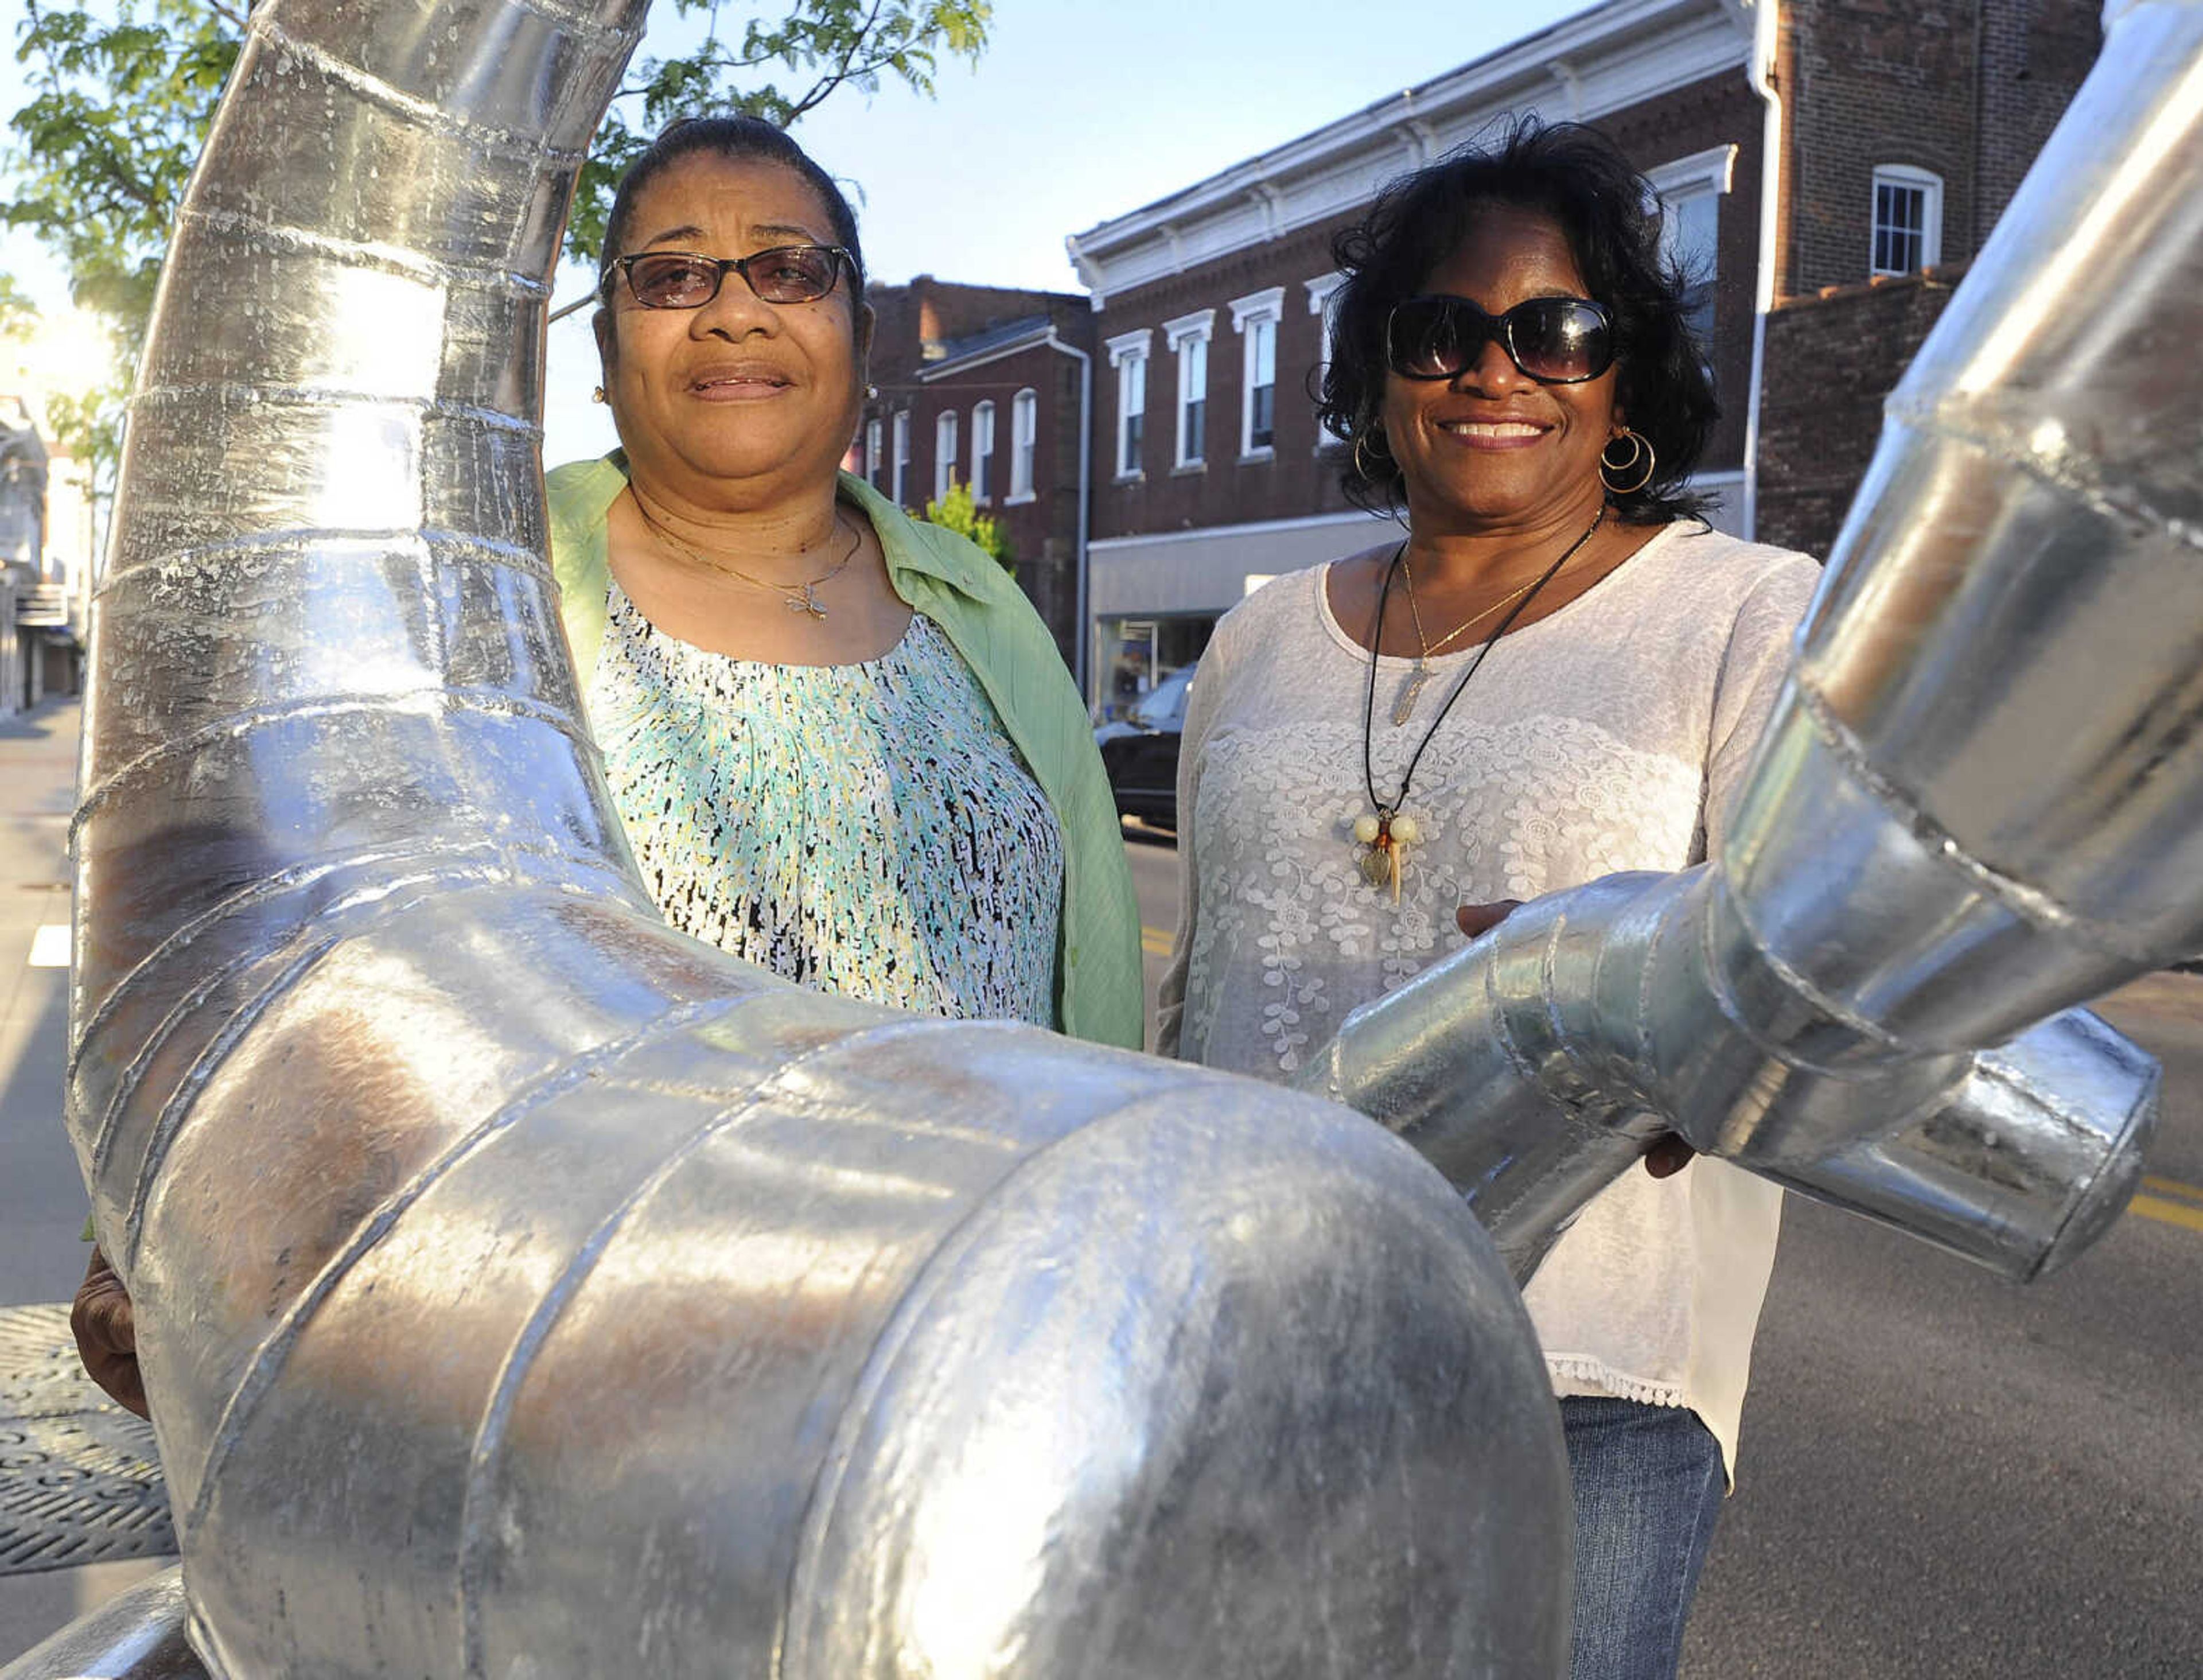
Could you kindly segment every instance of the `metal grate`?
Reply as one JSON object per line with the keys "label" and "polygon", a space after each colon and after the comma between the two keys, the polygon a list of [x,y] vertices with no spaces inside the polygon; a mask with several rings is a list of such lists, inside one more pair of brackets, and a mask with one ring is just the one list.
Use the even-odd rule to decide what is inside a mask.
{"label": "metal grate", "polygon": [[112,1560],[174,1554],[177,1547],[151,1426],[110,1402],[89,1380],[79,1362],[64,1304],[0,1308],[0,1575],[32,1572]]}

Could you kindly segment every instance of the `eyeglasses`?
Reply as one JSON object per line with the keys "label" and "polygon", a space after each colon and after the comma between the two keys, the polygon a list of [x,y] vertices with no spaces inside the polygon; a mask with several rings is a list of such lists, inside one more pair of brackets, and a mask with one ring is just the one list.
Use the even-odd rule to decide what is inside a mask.
{"label": "eyeglasses", "polygon": [[1601,376],[1615,361],[1611,317],[1606,307],[1589,299],[1560,297],[1530,298],[1495,317],[1467,299],[1438,293],[1406,299],[1394,306],[1386,322],[1386,354],[1391,369],[1405,379],[1434,381],[1454,378],[1475,364],[1486,343],[1496,338],[1521,373],[1542,383],[1580,383]]}
{"label": "eyeglasses", "polygon": [[[794,245],[762,251],[742,258],[722,259],[691,252],[650,251],[618,257],[614,265],[624,273],[630,292],[643,308],[678,310],[700,308],[716,299],[728,271],[738,272],[758,299],[783,305],[815,301],[832,292],[844,263],[855,269],[850,251],[836,245]],[[601,284],[608,299],[612,278],[608,269]]]}

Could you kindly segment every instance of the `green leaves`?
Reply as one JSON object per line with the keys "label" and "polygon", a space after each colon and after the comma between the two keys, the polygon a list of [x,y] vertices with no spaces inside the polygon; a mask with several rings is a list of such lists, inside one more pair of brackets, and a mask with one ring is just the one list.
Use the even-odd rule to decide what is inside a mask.
{"label": "green leaves", "polygon": [[923,516],[925,520],[965,536],[1013,575],[1015,565],[1007,535],[997,518],[979,513],[970,485],[959,482],[951,484],[945,496],[927,501]]}
{"label": "green leaves", "polygon": [[676,0],[676,14],[705,19],[704,38],[687,54],[664,58],[645,53],[631,67],[582,172],[566,238],[569,256],[592,263],[600,253],[613,186],[625,168],[658,132],[676,119],[698,115],[747,114],[788,127],[843,86],[870,95],[889,76],[930,97],[940,51],[970,61],[983,50],[992,15],[990,0],[800,0],[775,23],[742,16],[738,38],[729,38],[729,15],[747,9],[724,0]]}
{"label": "green leaves", "polygon": [[[31,232],[67,266],[74,301],[106,316],[116,328],[117,361],[113,388],[70,407],[71,443],[98,469],[112,465],[121,415],[119,395],[144,340],[170,227],[245,33],[244,0],[110,0],[71,8],[27,0],[15,47],[32,98],[8,118],[9,141],[0,157],[13,180],[0,222]],[[688,51],[638,58],[582,172],[566,239],[570,255],[593,262],[600,249],[613,186],[621,170],[660,128],[680,116],[747,112],[788,127],[843,86],[870,93],[890,77],[930,95],[940,53],[970,59],[983,50],[992,12],[989,0],[796,0],[784,15],[764,20],[733,0],[675,0],[664,33],[694,41],[700,16],[703,36]],[[4,278],[0,281],[0,331],[12,318]]]}

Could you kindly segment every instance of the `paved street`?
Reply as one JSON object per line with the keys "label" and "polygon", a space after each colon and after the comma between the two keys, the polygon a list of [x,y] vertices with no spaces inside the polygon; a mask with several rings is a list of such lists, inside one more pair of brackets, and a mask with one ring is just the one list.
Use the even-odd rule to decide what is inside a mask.
{"label": "paved street", "polygon": [[[2169,1099],[2145,1194],[2112,1235],[2065,1275],[2021,1290],[1857,1221],[1793,1202],[1759,1353],[1736,1495],[1725,1510],[1684,1670],[1691,1680],[1950,1677],[2192,1676],[2203,1672],[2203,979],[2160,975],[2127,990],[2106,1011],[2166,1062]],[[59,1121],[66,976],[37,930],[66,922],[63,848],[77,723],[73,701],[0,725],[0,1306],[67,1297],[81,1269],[83,1193]],[[149,1565],[122,1564],[0,1578],[0,1663],[144,1572]],[[1143,909],[1151,992],[1176,913],[1177,855],[1166,836],[1134,835],[1128,844]]]}
{"label": "paved street", "polygon": [[[66,849],[78,731],[78,702],[65,698],[0,723],[0,1307],[67,1299],[83,1272],[86,1251],[80,1239],[86,1204],[80,1174],[62,1126],[62,1095],[67,1034],[67,936],[38,931],[66,926],[68,917]],[[0,1663],[10,1659],[63,1624],[164,1565],[158,1561],[126,1561],[0,1577]]]}

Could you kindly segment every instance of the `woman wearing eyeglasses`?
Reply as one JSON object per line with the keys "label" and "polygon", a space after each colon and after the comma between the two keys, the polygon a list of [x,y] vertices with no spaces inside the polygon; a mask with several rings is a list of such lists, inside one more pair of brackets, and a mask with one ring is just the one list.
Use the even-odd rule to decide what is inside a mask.
{"label": "woman wearing eyeglasses", "polygon": [[[678,123],[636,160],[619,185],[609,222],[596,331],[620,452],[548,475],[552,549],[566,630],[611,790],[643,876],[670,925],[797,982],[930,1014],[1019,1019],[1137,1049],[1143,1003],[1137,914],[1116,813],[1083,706],[1043,624],[1002,568],[960,536],[912,520],[859,480],[836,473],[859,415],[871,328],[853,216],[830,178],[777,127],[746,118]],[[143,1412],[129,1298],[96,1248],[71,1320],[86,1369],[120,1403]]]}
{"label": "woman wearing eyeglasses", "polygon": [[[1349,445],[1344,478],[1350,495],[1402,518],[1403,537],[1260,589],[1220,624],[1193,690],[1179,758],[1184,901],[1160,1009],[1161,1047],[1203,1063],[1283,1080],[1358,1006],[1391,991],[1527,899],[1621,870],[1672,870],[1701,861],[1718,835],[1784,673],[1788,640],[1818,577],[1811,560],[1713,531],[1686,487],[1716,412],[1642,181],[1595,131],[1523,123],[1490,151],[1465,150],[1394,184],[1334,247],[1345,281],[1319,413]],[[1735,1439],[1752,1334],[1775,1252],[1780,1191],[1672,1143],[1586,1210],[1526,1290],[1562,1411],[1577,1500],[1576,1675],[1671,1676]]]}
{"label": "woman wearing eyeglasses", "polygon": [[553,553],[583,695],[638,864],[671,924],[800,983],[931,1014],[1021,1018],[1102,1041],[1138,1046],[1142,1000],[1137,915],[1114,809],[1083,707],[1044,626],[1001,567],[957,535],[913,521],[860,480],[837,472],[861,410],[871,327],[853,215],[832,180],[778,128],[747,118],[677,123],[635,162],[619,186],[608,224],[596,334],[620,452],[549,475]]}

